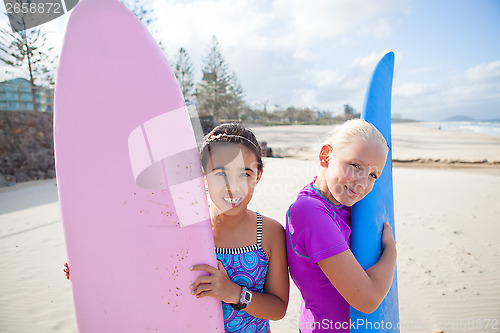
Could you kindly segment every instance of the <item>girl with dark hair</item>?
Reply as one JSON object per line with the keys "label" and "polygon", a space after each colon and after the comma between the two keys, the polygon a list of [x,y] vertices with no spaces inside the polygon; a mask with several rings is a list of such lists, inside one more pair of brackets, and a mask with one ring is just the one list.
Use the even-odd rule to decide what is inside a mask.
{"label": "girl with dark hair", "polygon": [[218,268],[203,264],[192,266],[193,270],[205,270],[209,275],[199,277],[192,285],[192,294],[198,297],[212,296],[222,301],[225,328],[225,332],[269,332],[269,319],[276,320],[283,318],[287,309],[289,293],[289,283],[284,230],[279,222],[248,209],[248,205],[252,197],[255,188],[263,173],[262,152],[258,142],[251,131],[237,124],[224,124],[217,127],[207,135],[201,149],[201,160],[208,192],[211,217],[218,264]]}

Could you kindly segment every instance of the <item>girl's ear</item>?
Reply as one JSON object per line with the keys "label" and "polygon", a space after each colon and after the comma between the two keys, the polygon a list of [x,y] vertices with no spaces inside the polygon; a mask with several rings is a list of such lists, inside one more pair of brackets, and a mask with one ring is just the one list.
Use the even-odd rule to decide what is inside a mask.
{"label": "girl's ear", "polygon": [[326,168],[328,167],[329,163],[330,156],[332,151],[332,148],[328,145],[323,145],[320,151],[319,156],[320,166]]}
{"label": "girl's ear", "polygon": [[256,184],[258,184],[260,180],[263,173],[263,170],[261,170],[258,175],[257,177]]}
{"label": "girl's ear", "polygon": [[203,171],[203,179],[205,187],[206,194],[208,195],[209,194],[208,185],[207,179],[205,174]]}

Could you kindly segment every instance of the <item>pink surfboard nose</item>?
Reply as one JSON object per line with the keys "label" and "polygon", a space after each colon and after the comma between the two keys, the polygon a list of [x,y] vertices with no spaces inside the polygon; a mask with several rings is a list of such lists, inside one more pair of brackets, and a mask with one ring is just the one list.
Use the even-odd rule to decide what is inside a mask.
{"label": "pink surfboard nose", "polygon": [[123,333],[152,332],[223,332],[221,302],[209,297],[198,299],[190,294],[190,286],[201,273],[189,270],[192,265],[204,263],[217,267],[211,223],[194,135],[175,76],[157,43],[138,19],[116,0],[81,0],[71,13],[61,54],[56,82],[54,128],[57,182],[78,329],[80,333],[118,332]]}

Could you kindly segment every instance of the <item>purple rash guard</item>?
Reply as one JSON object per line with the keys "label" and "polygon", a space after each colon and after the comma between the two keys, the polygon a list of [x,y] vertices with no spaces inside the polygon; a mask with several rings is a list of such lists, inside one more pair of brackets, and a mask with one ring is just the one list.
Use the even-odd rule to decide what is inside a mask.
{"label": "purple rash guard", "polygon": [[312,182],[302,189],[296,200],[290,207],[287,213],[286,240],[288,262],[292,279],[300,291],[303,299],[300,319],[298,325],[302,333],[317,332],[349,332],[349,305],[332,284],[320,268],[317,262],[348,250],[350,233],[351,207],[337,206],[324,197]]}

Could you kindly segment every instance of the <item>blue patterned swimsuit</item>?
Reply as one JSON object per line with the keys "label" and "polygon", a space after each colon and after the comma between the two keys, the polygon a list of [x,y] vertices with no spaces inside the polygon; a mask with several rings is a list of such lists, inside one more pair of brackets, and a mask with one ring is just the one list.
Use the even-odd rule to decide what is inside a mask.
{"label": "blue patterned swimsuit", "polygon": [[[269,262],[266,254],[263,249],[261,244],[262,236],[262,216],[257,212],[257,243],[246,247],[238,248],[216,248],[217,259],[221,261],[231,280],[238,285],[244,286],[251,291],[261,293],[263,292]],[[237,311],[228,304],[222,301],[225,332],[269,332],[269,320],[266,320],[254,317],[243,310]]]}

